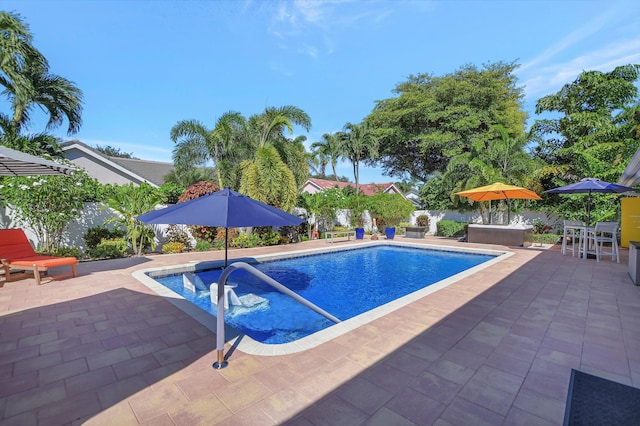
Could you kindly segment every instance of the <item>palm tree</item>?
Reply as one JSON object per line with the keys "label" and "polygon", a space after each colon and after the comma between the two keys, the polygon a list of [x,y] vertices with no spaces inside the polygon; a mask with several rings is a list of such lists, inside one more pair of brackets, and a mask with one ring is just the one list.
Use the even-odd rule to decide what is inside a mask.
{"label": "palm tree", "polygon": [[273,144],[288,168],[291,170],[295,178],[296,186],[300,189],[309,176],[309,166],[307,160],[307,152],[303,142],[307,139],[305,135],[300,135],[292,140],[287,138],[280,143]]}
{"label": "palm tree", "polygon": [[311,155],[315,162],[319,168],[319,173],[322,177],[326,177],[326,166],[329,164],[330,158],[327,151],[327,147],[324,141],[318,141],[311,144],[311,148],[312,150]]}
{"label": "palm tree", "polygon": [[171,128],[170,137],[177,145],[173,152],[173,158],[178,174],[188,173],[196,165],[204,166],[209,160],[215,164],[218,184],[222,189],[225,183],[223,178],[224,170],[228,165],[227,161],[231,160],[234,155],[234,147],[244,131],[246,123],[244,118],[239,112],[229,111],[219,118],[214,129],[210,130],[197,120],[184,120],[179,122]]}
{"label": "palm tree", "polygon": [[378,143],[373,134],[366,123],[358,124],[347,123],[344,127],[345,131],[337,135],[341,142],[341,150],[342,156],[349,159],[353,166],[356,189],[356,194],[359,194],[359,165],[361,161],[369,159],[375,159],[378,155]]}
{"label": "palm tree", "polygon": [[[293,106],[269,107],[261,114],[250,117],[247,128],[248,132],[247,137],[254,149],[253,161],[242,162],[240,191],[251,196],[256,195],[257,199],[289,211],[295,204],[298,188],[308,176],[308,167],[305,160],[304,151],[304,146],[300,137],[293,140],[287,138],[284,134],[285,129],[292,133],[294,124],[299,125],[308,131],[311,125],[310,117],[300,108]],[[262,171],[269,170],[278,175],[272,176]]]}
{"label": "palm tree", "polygon": [[245,160],[241,165],[242,174],[240,188],[240,192],[245,194],[255,199],[274,206],[286,211],[291,211],[296,203],[298,190],[293,173],[282,160],[277,150],[272,146],[265,146],[257,151],[256,156],[254,160]]}
{"label": "palm tree", "polygon": [[12,125],[18,133],[30,121],[29,113],[37,105],[49,114],[49,119],[46,126],[47,130],[60,126],[66,117],[68,123],[67,134],[76,134],[82,123],[81,117],[82,109],[82,92],[70,81],[63,77],[51,74],[46,59],[31,44],[32,38],[27,27],[21,20],[19,15],[0,11],[0,84],[5,88],[4,93],[7,97],[12,107],[13,112],[11,120]]}
{"label": "palm tree", "polygon": [[[330,162],[332,169],[336,182],[339,182],[338,176],[336,170],[337,163],[342,156],[342,148],[340,136],[333,133],[326,133],[322,135],[322,141],[318,142],[314,142],[311,146],[321,153],[323,159],[326,158],[324,166]],[[323,166],[322,171],[323,176],[325,175],[324,168]]]}
{"label": "palm tree", "polygon": [[293,124],[298,125],[309,131],[311,124],[311,118],[301,109],[294,106],[284,106],[279,108],[269,107],[260,115],[255,115],[250,118],[249,126],[252,130],[252,135],[255,139],[258,148],[264,147],[266,143],[274,141],[278,136],[283,137],[285,128],[291,133],[293,132]]}

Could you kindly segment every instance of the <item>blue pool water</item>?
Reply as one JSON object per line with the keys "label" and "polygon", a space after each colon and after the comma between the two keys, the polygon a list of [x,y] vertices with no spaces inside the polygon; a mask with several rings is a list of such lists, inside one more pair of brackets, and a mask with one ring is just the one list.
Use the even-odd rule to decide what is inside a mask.
{"label": "blue pool water", "polygon": [[[267,262],[253,265],[258,269],[341,320],[346,320],[480,264],[495,257],[491,255],[465,253],[380,245],[376,246]],[[239,297],[248,296],[246,300],[263,298],[268,300],[248,308],[232,305],[225,315],[225,321],[243,333],[260,342],[274,344],[291,342],[333,325],[331,321],[309,309],[242,270],[236,270],[230,275],[228,283],[236,284],[235,292]],[[211,304],[209,291],[192,292],[184,290],[182,275],[173,275],[154,279],[196,305],[215,316],[216,308]],[[197,274],[207,286],[218,280],[222,270],[201,271]]]}

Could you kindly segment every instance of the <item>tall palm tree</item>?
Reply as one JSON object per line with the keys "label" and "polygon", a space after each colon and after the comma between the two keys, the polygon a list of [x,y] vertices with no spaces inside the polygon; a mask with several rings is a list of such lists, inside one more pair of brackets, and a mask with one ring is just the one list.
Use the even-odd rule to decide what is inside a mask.
{"label": "tall palm tree", "polygon": [[326,177],[326,168],[329,163],[330,159],[327,151],[327,147],[324,141],[318,141],[311,144],[311,148],[312,150],[311,154],[315,162],[319,168],[319,173],[322,177]]}
{"label": "tall palm tree", "polygon": [[344,131],[337,135],[341,142],[341,152],[343,157],[349,159],[353,166],[356,189],[356,194],[359,194],[359,165],[363,160],[374,159],[378,156],[378,143],[372,132],[366,123],[358,124],[347,123],[344,127]]}
{"label": "tall palm tree", "polygon": [[337,163],[342,156],[341,138],[337,134],[331,133],[326,133],[322,135],[322,141],[314,142],[311,146],[311,148],[316,150],[324,161],[322,171],[323,177],[325,174],[325,166],[330,163],[332,168],[333,174],[337,182],[339,182],[338,176],[336,170]]}
{"label": "tall palm tree", "polygon": [[173,152],[173,158],[178,174],[186,173],[197,165],[204,166],[209,160],[214,163],[219,186],[223,189],[225,181],[223,178],[224,170],[228,165],[227,161],[232,159],[234,154],[234,146],[244,131],[246,123],[244,118],[239,112],[229,111],[224,114],[217,120],[215,128],[211,130],[197,120],[183,120],[174,125],[170,132],[171,139],[177,144]]}
{"label": "tall palm tree", "polygon": [[27,25],[22,22],[19,15],[0,11],[0,84],[5,88],[4,92],[12,107],[13,112],[11,120],[12,125],[18,133],[29,121],[29,113],[35,106],[39,106],[49,114],[49,120],[46,126],[47,130],[60,126],[65,118],[68,120],[67,134],[76,134],[82,123],[81,117],[82,109],[82,92],[70,80],[50,73],[48,63],[44,57],[32,44],[32,38]]}

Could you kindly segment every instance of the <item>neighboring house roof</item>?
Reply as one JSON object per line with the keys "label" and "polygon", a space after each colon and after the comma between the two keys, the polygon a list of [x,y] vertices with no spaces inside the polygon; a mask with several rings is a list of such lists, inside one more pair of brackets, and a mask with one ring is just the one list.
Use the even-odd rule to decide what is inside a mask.
{"label": "neighboring house roof", "polygon": [[164,177],[175,169],[173,163],[123,158],[107,156],[87,145],[77,140],[72,140],[61,144],[64,156],[73,163],[85,169],[90,176],[96,178],[101,184],[125,184],[132,183],[138,185],[144,181],[156,187],[162,186]]}
{"label": "neighboring house roof", "polygon": [[411,189],[403,195],[417,207],[421,207],[422,205],[420,196],[418,191],[414,189]]}
{"label": "neighboring house roof", "polygon": [[[309,178],[303,186],[301,192],[316,193],[328,189],[334,188],[337,186],[341,189],[347,187],[351,187],[355,188],[355,184],[351,182],[336,182],[335,180],[331,180],[314,178]],[[358,186],[365,196],[371,196],[379,192],[394,193],[402,194],[401,192],[395,184],[391,182],[383,183],[361,184]]]}

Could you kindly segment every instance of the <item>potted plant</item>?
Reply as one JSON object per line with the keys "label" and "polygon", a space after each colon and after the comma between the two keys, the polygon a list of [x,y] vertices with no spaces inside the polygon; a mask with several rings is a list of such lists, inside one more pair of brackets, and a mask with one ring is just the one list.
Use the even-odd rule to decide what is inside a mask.
{"label": "potted plant", "polygon": [[379,193],[369,198],[370,202],[371,208],[380,219],[386,224],[385,233],[387,239],[393,239],[395,236],[395,229],[401,220],[409,217],[414,210],[414,205],[400,194]]}
{"label": "potted plant", "polygon": [[366,197],[359,195],[354,195],[349,198],[349,202],[348,204],[351,211],[350,214],[351,225],[355,227],[355,235],[356,239],[364,239],[364,235],[365,231],[364,226],[364,220],[365,222],[364,214],[367,209],[367,201]]}

